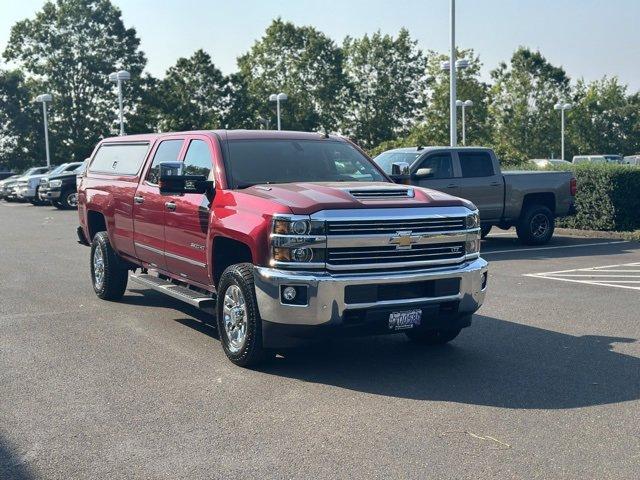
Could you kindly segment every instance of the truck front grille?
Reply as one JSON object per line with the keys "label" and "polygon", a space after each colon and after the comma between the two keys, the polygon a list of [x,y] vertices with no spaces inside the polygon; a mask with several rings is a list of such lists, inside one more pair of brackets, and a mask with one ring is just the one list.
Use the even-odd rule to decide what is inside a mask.
{"label": "truck front grille", "polygon": [[425,267],[464,262],[465,254],[464,243],[443,243],[439,244],[413,245],[411,249],[399,249],[394,245],[387,246],[340,248],[333,248],[328,250],[327,267],[331,270],[342,270],[347,269],[351,270],[402,267],[416,267],[421,266]]}
{"label": "truck front grille", "polygon": [[381,234],[388,233],[392,234],[397,232],[410,230],[414,233],[448,232],[465,229],[465,217],[457,218],[452,218],[429,218],[398,220],[373,220],[353,222],[354,221],[331,221],[327,223],[327,234],[332,235]]}

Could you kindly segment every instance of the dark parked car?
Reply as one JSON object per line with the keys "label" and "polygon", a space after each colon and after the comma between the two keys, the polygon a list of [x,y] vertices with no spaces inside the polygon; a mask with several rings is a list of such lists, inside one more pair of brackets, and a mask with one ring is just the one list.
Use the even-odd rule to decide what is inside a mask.
{"label": "dark parked car", "polygon": [[85,163],[74,163],[75,169],[66,169],[65,171],[44,177],[40,180],[39,193],[41,201],[48,201],[57,208],[62,209],[77,208],[77,190],[76,179],[79,173],[83,172],[85,167]]}

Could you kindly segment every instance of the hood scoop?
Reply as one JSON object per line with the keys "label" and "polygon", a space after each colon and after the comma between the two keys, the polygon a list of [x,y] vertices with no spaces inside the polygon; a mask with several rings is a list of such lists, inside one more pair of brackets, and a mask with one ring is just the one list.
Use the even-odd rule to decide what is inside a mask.
{"label": "hood scoop", "polygon": [[351,189],[347,191],[355,198],[360,199],[385,199],[408,198],[412,198],[416,195],[414,189],[410,188],[360,188],[358,189]]}

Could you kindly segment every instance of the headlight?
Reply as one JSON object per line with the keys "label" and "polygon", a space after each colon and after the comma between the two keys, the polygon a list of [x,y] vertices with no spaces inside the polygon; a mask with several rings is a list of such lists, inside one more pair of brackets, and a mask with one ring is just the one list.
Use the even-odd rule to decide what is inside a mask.
{"label": "headlight", "polygon": [[323,221],[313,221],[309,217],[293,216],[279,216],[274,218],[272,225],[271,242],[271,265],[287,268],[324,268],[326,246],[325,225]]}
{"label": "headlight", "polygon": [[474,212],[466,217],[466,228],[469,229],[479,228],[480,226],[480,218],[478,213]]}
{"label": "headlight", "polygon": [[479,238],[477,239],[471,240],[467,240],[465,246],[465,254],[469,255],[470,254],[476,254],[480,252],[480,245],[481,243]]}
{"label": "headlight", "polygon": [[53,180],[49,182],[49,186],[53,188],[57,188],[61,187],[62,184],[62,180]]}

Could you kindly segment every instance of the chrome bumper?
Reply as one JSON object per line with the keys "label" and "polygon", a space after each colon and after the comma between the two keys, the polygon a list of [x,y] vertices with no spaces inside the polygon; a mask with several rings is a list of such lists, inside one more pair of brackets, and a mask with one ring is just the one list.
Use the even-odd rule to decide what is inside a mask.
{"label": "chrome bumper", "polygon": [[[458,302],[458,314],[469,315],[476,311],[484,301],[486,286],[482,286],[488,263],[481,258],[475,260],[457,267],[442,268],[438,270],[336,275],[325,272],[306,272],[288,271],[256,266],[254,276],[258,306],[261,317],[266,321],[280,324],[297,325],[312,325],[341,324],[345,311],[381,307],[409,308],[413,305],[423,305],[433,303]],[[372,303],[363,303],[347,304],[345,300],[345,287],[355,285],[389,285],[397,284],[399,289],[405,283],[450,278],[460,278],[460,289],[458,294],[442,297],[434,297],[379,301]],[[282,285],[307,286],[308,292],[307,304],[303,306],[282,304],[280,294]]]}

